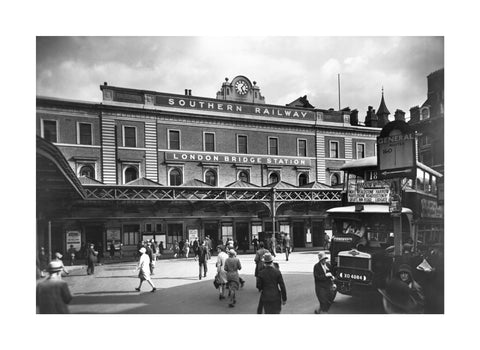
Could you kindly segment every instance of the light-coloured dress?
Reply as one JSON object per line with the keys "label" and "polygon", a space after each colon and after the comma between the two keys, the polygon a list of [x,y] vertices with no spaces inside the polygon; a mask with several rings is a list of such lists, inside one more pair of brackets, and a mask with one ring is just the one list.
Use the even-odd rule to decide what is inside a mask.
{"label": "light-coloured dress", "polygon": [[218,254],[217,261],[216,265],[217,269],[218,282],[221,284],[226,284],[227,282],[227,273],[224,268],[226,260],[228,259],[228,255],[224,252],[223,251]]}
{"label": "light-coloured dress", "polygon": [[137,268],[139,271],[138,277],[142,280],[150,280],[150,259],[148,255],[144,253],[144,254],[141,255]]}

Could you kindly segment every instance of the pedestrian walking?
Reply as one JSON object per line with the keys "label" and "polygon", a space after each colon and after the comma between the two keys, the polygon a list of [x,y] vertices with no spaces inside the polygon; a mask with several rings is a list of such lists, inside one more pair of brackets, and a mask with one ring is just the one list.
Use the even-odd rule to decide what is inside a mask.
{"label": "pedestrian walking", "polygon": [[116,241],[112,240],[109,246],[110,259],[114,259],[115,253],[115,242]]}
{"label": "pedestrian walking", "polygon": [[104,256],[103,246],[101,242],[97,242],[97,261],[98,265],[102,265],[102,263]]}
{"label": "pedestrian walking", "polygon": [[256,253],[258,248],[258,241],[257,237],[253,237],[255,238],[252,241],[253,246],[254,250],[254,253]]}
{"label": "pedestrian walking", "polygon": [[50,260],[48,256],[45,251],[45,248],[41,246],[38,257],[39,263],[40,275],[41,277],[45,277],[47,273],[48,263],[49,265]]}
{"label": "pedestrian walking", "polygon": [[207,249],[207,259],[208,261],[211,257],[212,253],[212,242],[208,234],[205,238],[205,241]]}
{"label": "pedestrian walking", "polygon": [[215,278],[218,285],[219,293],[219,299],[221,300],[225,299],[225,289],[227,281],[227,274],[224,268],[225,266],[225,261],[227,260],[228,256],[228,255],[225,251],[225,247],[220,245],[216,247],[218,253],[216,265],[217,269],[217,274]]}
{"label": "pedestrian walking", "polygon": [[119,254],[121,260],[123,257],[123,243],[120,242],[119,245]]}
{"label": "pedestrian walking", "polygon": [[148,255],[149,259],[149,264],[150,274],[153,275],[154,273],[154,269],[155,265],[153,249],[152,250],[152,245],[151,241],[148,241],[145,248],[146,250],[146,254]]}
{"label": "pedestrian walking", "polygon": [[264,248],[264,244],[265,243],[261,242],[259,243],[259,247],[255,255],[254,261],[256,265],[255,270],[255,277],[258,277],[258,273],[262,270],[264,266],[263,259],[264,254],[268,252],[267,249]]}
{"label": "pedestrian walking", "polygon": [[185,244],[183,240],[184,239],[180,240],[179,245],[179,255],[180,257],[183,256],[184,252],[184,244]]}
{"label": "pedestrian walking", "polygon": [[178,258],[177,257],[179,253],[179,245],[177,241],[175,240],[172,246],[172,249],[174,254],[174,258]]}
{"label": "pedestrian walking", "polygon": [[228,251],[228,257],[225,262],[224,270],[226,271],[227,277],[227,283],[229,291],[228,298],[229,296],[229,307],[233,307],[236,303],[236,292],[239,288],[240,284],[239,275],[238,271],[242,268],[240,261],[236,256],[236,253],[233,249]]}
{"label": "pedestrian walking", "polygon": [[289,259],[290,251],[290,238],[289,234],[286,234],[283,240],[283,244],[285,251],[286,257],[286,261],[290,260]]}
{"label": "pedestrian walking", "polygon": [[63,263],[63,259],[62,261],[63,255],[61,253],[57,252],[56,252],[52,261],[56,261],[60,263],[62,267],[61,273],[66,273],[64,274],[69,275],[69,273],[66,269]]}
{"label": "pedestrian walking", "polygon": [[185,256],[187,260],[188,260],[190,248],[190,243],[188,239],[185,241],[184,250]]}
{"label": "pedestrian walking", "polygon": [[160,241],[158,248],[159,258],[162,254],[163,256],[164,250],[164,248],[163,241]]}
{"label": "pedestrian walking", "polygon": [[49,275],[46,279],[37,284],[36,289],[36,304],[38,308],[38,313],[43,314],[65,314],[69,313],[68,305],[72,299],[72,297],[67,283],[62,280],[61,271],[62,273],[63,265],[58,261],[53,261],[48,264],[47,270]]}
{"label": "pedestrian walking", "polygon": [[96,263],[97,259],[98,252],[94,250],[94,245],[92,242],[89,246],[89,247],[86,252],[87,258],[87,275],[93,275],[94,273],[95,265],[95,261]]}
{"label": "pedestrian walking", "polygon": [[274,234],[272,234],[270,240],[270,251],[274,258],[275,256],[276,258],[276,238]]}
{"label": "pedestrian walking", "polygon": [[195,258],[197,256],[198,250],[199,245],[198,240],[196,237],[195,240],[193,242],[192,247]]}
{"label": "pedestrian walking", "polygon": [[75,263],[76,254],[77,252],[73,245],[70,245],[70,248],[67,250],[68,258],[69,256],[70,266],[73,266]]}
{"label": "pedestrian walking", "polygon": [[207,277],[206,276],[208,270],[207,265],[207,258],[208,250],[206,246],[206,242],[205,241],[201,241],[198,250],[197,255],[199,267],[199,280],[203,279],[202,278],[202,266],[203,268],[203,277]]}
{"label": "pedestrian walking", "polygon": [[147,281],[149,283],[152,288],[151,292],[155,292],[156,288],[153,283],[150,276],[150,258],[147,253],[147,248],[143,247],[139,249],[140,257],[137,267],[135,271],[138,271],[138,276],[140,280],[139,286],[134,290],[139,291],[140,292],[143,281]]}
{"label": "pedestrian walking", "polygon": [[257,280],[257,288],[261,293],[259,301],[259,308],[257,309],[257,313],[261,313],[261,306],[262,304],[265,314],[279,314],[281,311],[281,307],[286,304],[287,298],[286,288],[281,271],[273,266],[273,256],[269,253],[265,253],[263,256],[263,260],[265,268],[259,272]]}
{"label": "pedestrian walking", "polygon": [[330,271],[330,267],[327,263],[327,256],[323,250],[318,253],[318,258],[319,262],[314,265],[313,273],[314,277],[315,291],[319,304],[319,308],[315,310],[315,314],[328,313],[331,305],[332,304],[336,294],[336,286],[334,283],[334,277]]}

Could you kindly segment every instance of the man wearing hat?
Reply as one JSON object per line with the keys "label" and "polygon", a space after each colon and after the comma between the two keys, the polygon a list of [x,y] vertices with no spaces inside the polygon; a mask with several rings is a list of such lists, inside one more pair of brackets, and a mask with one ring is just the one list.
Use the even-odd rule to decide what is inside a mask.
{"label": "man wearing hat", "polygon": [[330,271],[330,267],[327,263],[327,254],[323,251],[319,251],[318,256],[319,262],[314,265],[313,273],[314,275],[315,291],[317,298],[319,302],[319,309],[315,309],[316,314],[324,313],[328,313],[330,307],[336,294],[334,289],[335,287],[333,280],[334,278]]}
{"label": "man wearing hat", "polygon": [[38,313],[43,314],[62,314],[69,313],[68,304],[71,301],[72,297],[67,283],[62,280],[61,273],[64,265],[58,261],[53,261],[49,263],[47,270],[49,274],[49,276],[41,282],[37,284],[36,291],[36,304],[38,307]]}
{"label": "man wearing hat", "polygon": [[[261,293],[259,304],[263,305],[264,310],[266,314],[279,314],[281,311],[281,306],[285,304],[287,300],[286,287],[280,270],[273,267],[273,256],[268,252],[263,255],[263,262],[265,266],[258,274],[256,287]],[[257,313],[261,313],[261,310],[257,308]]]}
{"label": "man wearing hat", "polygon": [[147,251],[145,247],[141,247],[139,250],[140,255],[141,254],[139,262],[135,271],[139,271],[139,272],[138,276],[140,280],[140,284],[139,285],[135,290],[140,291],[142,284],[145,280],[150,284],[152,288],[151,292],[155,292],[156,288],[153,283],[150,276],[150,257],[146,253]]}

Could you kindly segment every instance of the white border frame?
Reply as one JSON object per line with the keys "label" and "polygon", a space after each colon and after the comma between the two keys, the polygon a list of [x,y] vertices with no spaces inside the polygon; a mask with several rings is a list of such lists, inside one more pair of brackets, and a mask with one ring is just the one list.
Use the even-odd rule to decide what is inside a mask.
{"label": "white border frame", "polygon": [[184,167],[183,165],[172,165],[168,166],[167,164],[167,180],[168,186],[174,186],[170,182],[170,175],[171,171],[175,169],[179,169],[181,171],[182,183],[179,185],[175,185],[176,188],[177,187],[183,185],[185,182],[185,177],[184,179],[185,174]]}
{"label": "white border frame", "polygon": [[[329,155],[328,153],[329,157],[327,158],[336,159],[340,159],[340,142],[337,140],[329,140],[329,150],[328,148]],[[335,143],[337,144],[337,157],[332,157],[332,144]]]}

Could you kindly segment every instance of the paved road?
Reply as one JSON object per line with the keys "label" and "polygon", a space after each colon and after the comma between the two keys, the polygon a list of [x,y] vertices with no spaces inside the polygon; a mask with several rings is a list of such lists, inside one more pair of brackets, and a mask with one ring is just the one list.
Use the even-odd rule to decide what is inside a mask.
{"label": "paved road", "polygon": [[[255,314],[259,293],[255,287],[253,254],[239,255],[242,265],[241,275],[246,281],[245,287],[237,293],[237,305],[230,309],[227,302],[218,300],[218,292],[213,286],[216,256],[209,260],[207,277],[201,280],[198,279],[198,263],[192,259],[171,259],[158,261],[153,279],[158,291],[151,294],[149,284],[144,282],[141,293],[134,290],[139,281],[134,272],[136,264],[126,262],[97,266],[94,275],[87,276],[85,268],[74,268],[65,279],[69,284],[73,297],[70,309],[71,313],[172,314]],[[285,261],[284,254],[278,254],[276,260],[279,264],[287,287],[288,302],[282,309],[282,314],[312,314],[317,305],[313,283],[313,266],[317,261],[316,252],[296,252],[290,255],[289,262]],[[381,302],[378,294],[368,298],[351,297],[338,294],[336,299],[330,310],[330,314],[358,314],[383,313]]]}

